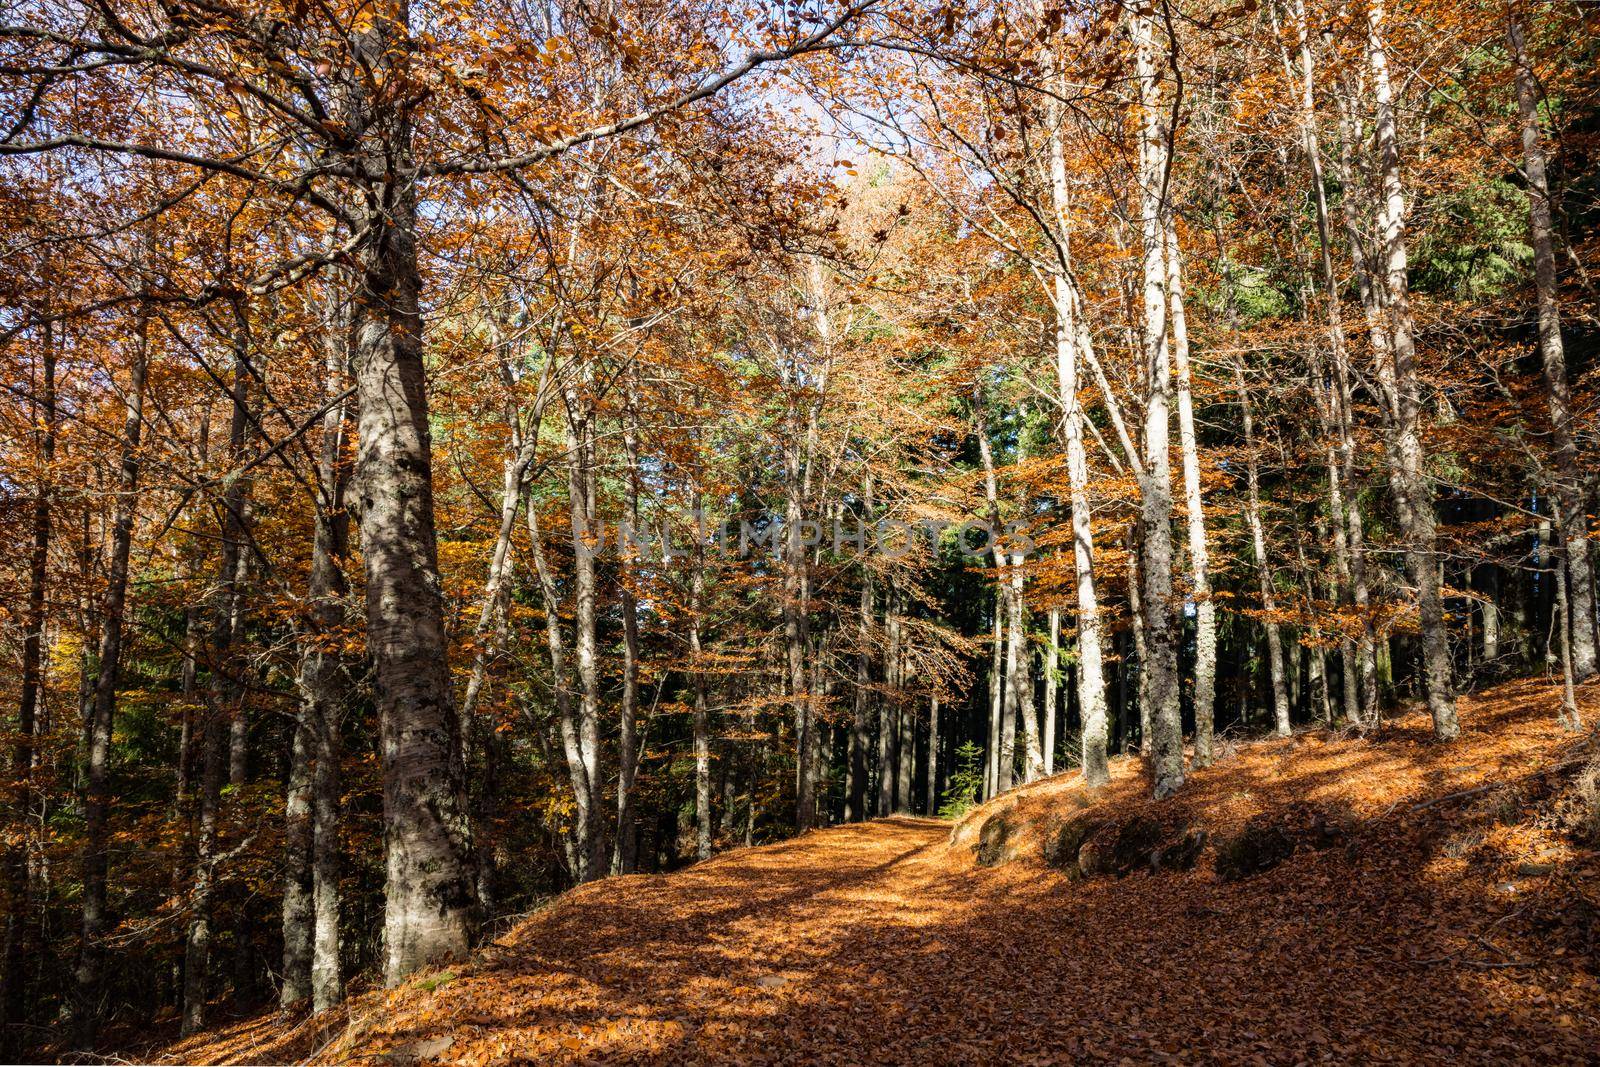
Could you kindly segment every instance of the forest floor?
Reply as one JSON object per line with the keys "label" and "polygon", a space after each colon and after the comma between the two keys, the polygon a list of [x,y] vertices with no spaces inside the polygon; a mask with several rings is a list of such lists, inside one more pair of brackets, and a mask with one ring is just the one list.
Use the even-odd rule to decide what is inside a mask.
{"label": "forest floor", "polygon": [[[1600,1048],[1600,853],[1576,846],[1561,824],[1588,742],[1556,726],[1554,688],[1522,680],[1462,699],[1460,743],[1433,744],[1421,714],[1392,721],[1375,740],[1311,729],[1290,739],[1233,746],[1163,806],[1148,800],[1135,762],[1117,761],[1113,783],[1091,798],[1070,772],[997,798],[960,824],[901,817],[817,831],[781,843],[729,852],[676,874],[609,879],[565,894],[462,965],[359,997],[313,1021],[264,1014],[144,1055],[185,1062],[490,1063],[608,1062],[1023,1063],[1087,1060],[1269,1062],[1594,1062]],[[1152,814],[1169,830],[1204,828],[1216,843],[1252,820],[1304,828],[1308,811],[1323,837],[1266,872],[1228,883],[1217,874],[1209,847],[1193,870],[1077,879],[1045,865],[1033,843],[1078,811],[1119,819]],[[972,846],[984,821],[999,813],[1011,823],[1011,862],[979,867]],[[1586,722],[1600,722],[1600,684],[1589,685],[1582,701]]]}

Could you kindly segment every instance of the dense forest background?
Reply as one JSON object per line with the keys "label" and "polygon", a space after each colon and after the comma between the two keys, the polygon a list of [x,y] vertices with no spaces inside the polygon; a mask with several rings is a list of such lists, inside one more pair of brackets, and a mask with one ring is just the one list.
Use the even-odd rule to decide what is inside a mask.
{"label": "dense forest background", "polygon": [[1462,731],[1455,694],[1518,674],[1562,682],[1561,717],[1579,727],[1574,690],[1597,672],[1595,558],[1600,68],[1592,5],[1484,0],[936,4],[905,0],[734,6],[708,0],[345,2],[39,0],[0,14],[0,690],[4,695],[4,1032],[11,1051],[170,1017],[197,1031],[222,1003],[333,1006],[351,982],[393,981],[466,948],[575,882],[676,868],[724,849],[887,813],[953,814],[1020,783],[1071,770],[1104,782],[1109,755],[1138,753],[1158,798],[1250,736],[1312,728],[1375,733],[1394,710],[1420,701],[1442,744]]}

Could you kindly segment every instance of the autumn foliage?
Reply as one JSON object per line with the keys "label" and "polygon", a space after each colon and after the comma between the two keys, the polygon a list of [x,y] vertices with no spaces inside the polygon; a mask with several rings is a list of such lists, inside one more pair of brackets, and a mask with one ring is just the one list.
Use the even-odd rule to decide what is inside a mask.
{"label": "autumn foliage", "polygon": [[1245,1059],[1581,1056],[1595,1034],[1592,972],[1577,962],[1591,909],[1600,788],[1588,752],[1600,634],[1596,573],[1600,65],[1592,6],[1499,0],[993,3],[478,0],[32,0],[0,12],[0,1022],[6,1056],[143,1053],[198,1059],[760,1058],[797,1043],[823,1060],[1179,1054]]}

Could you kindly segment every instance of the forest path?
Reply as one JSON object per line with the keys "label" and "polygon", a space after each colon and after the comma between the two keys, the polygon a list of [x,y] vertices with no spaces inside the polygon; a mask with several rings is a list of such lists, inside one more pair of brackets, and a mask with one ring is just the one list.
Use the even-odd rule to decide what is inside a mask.
{"label": "forest path", "polygon": [[[1240,749],[1224,773],[1197,778],[1183,806],[1223,827],[1231,804],[1279,814],[1309,798],[1356,828],[1347,847],[1298,852],[1281,867],[1237,884],[1219,882],[1206,857],[1199,870],[1072,882],[1029,856],[999,868],[975,867],[969,847],[948,848],[949,823],[900,817],[817,831],[777,844],[733,851],[672,875],[614,878],[569,892],[462,966],[352,1001],[348,1026],[321,1023],[321,1037],[265,1016],[166,1055],[233,1061],[516,1063],[595,1062],[1017,1063],[1113,1059],[1250,1062],[1590,1062],[1600,1038],[1594,966],[1548,931],[1597,897],[1595,854],[1564,854],[1555,872],[1522,879],[1506,872],[1552,839],[1524,826],[1498,829],[1488,816],[1469,825],[1476,854],[1448,846],[1474,803],[1503,803],[1481,789],[1460,800],[1437,801],[1487,782],[1534,797],[1548,768],[1575,742],[1552,726],[1544,687],[1527,687],[1495,706],[1480,702],[1459,748],[1428,744],[1423,719],[1376,742],[1312,735]],[[1100,805],[1138,811],[1144,790],[1126,763]],[[1020,792],[1018,811],[1074,784],[1065,776]]]}

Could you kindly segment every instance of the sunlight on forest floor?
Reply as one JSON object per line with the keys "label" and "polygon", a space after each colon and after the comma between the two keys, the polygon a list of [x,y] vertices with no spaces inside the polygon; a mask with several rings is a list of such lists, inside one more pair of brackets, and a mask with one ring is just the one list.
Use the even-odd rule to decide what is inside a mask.
{"label": "sunlight on forest floor", "polygon": [[[1040,1062],[1065,1058],[1372,1062],[1585,1061],[1600,1044],[1600,1004],[1592,954],[1599,927],[1600,856],[1575,851],[1541,813],[1579,741],[1556,725],[1554,688],[1518,681],[1462,701],[1463,739],[1451,747],[1432,743],[1420,714],[1392,723],[1376,741],[1312,731],[1287,740],[1241,746],[1162,806],[1148,800],[1135,763],[1119,760],[1114,781],[1095,802],[1119,819],[1141,811],[1221,835],[1249,818],[1313,806],[1348,829],[1346,847],[1299,852],[1277,869],[1233,885],[1219,881],[1206,854],[1195,871],[1073,882],[1043,865],[1032,845],[1005,867],[978,868],[969,846],[984,815],[1009,807],[1023,824],[1040,825],[1082,806],[1075,775],[1062,775],[994,800],[951,835],[949,823],[904,817],[824,830],[778,844],[732,852],[674,875],[619,878],[579,888],[509,932],[469,964],[355,998],[347,1011],[299,1024],[266,1015],[161,1051],[163,1060],[508,1063],[566,1061]],[[1600,720],[1600,685],[1583,695],[1586,721]]]}

